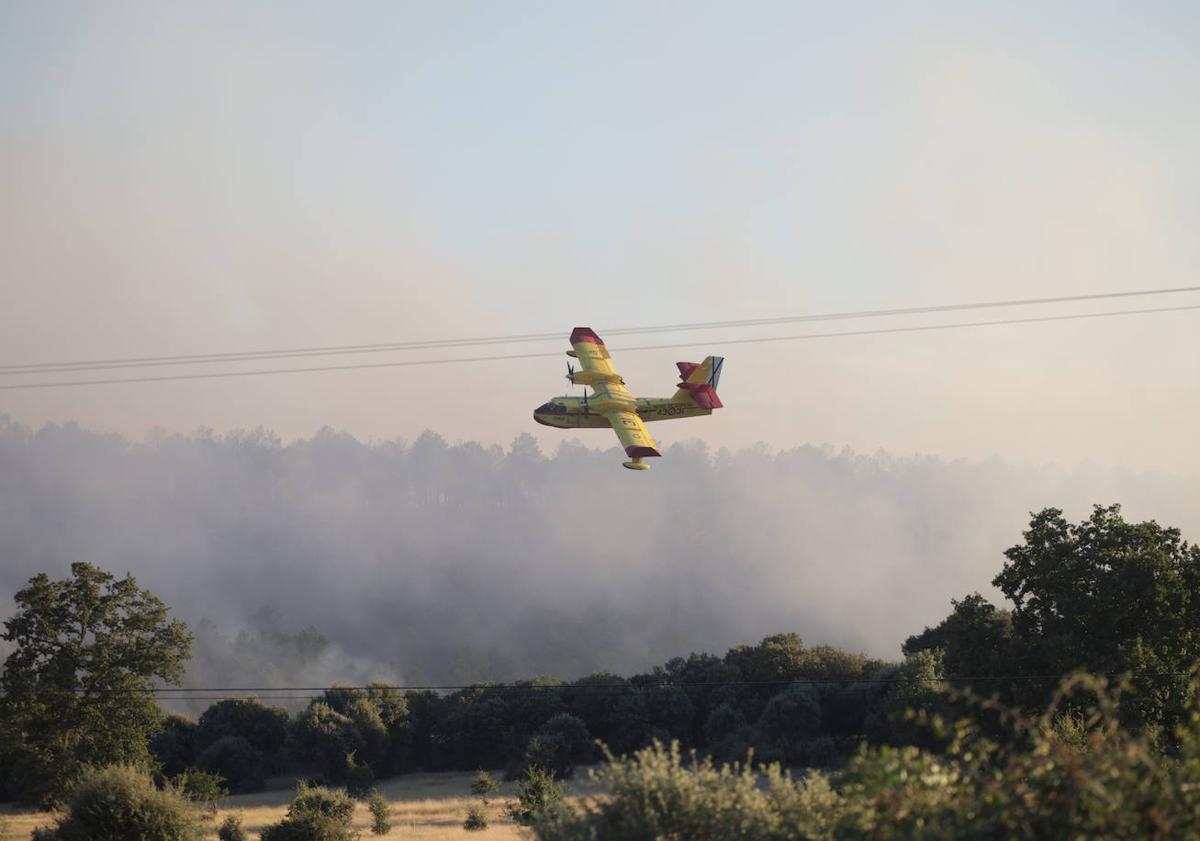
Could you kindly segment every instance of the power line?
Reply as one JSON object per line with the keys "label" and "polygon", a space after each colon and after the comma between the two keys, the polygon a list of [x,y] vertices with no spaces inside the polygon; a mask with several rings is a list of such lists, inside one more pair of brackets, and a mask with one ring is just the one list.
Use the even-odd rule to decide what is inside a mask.
{"label": "power line", "polygon": [[[556,351],[467,357],[459,357],[297,368],[283,368],[116,378],[93,380],[53,381],[0,385],[0,390],[24,390],[86,386],[210,379],[355,370],[411,367],[559,357],[561,353]],[[1197,310],[1200,305],[1181,306],[982,321],[796,335],[718,340],[722,346],[832,338],[913,333],[994,326],[1067,321]],[[626,353],[712,346],[711,341],[688,342],[610,348],[613,352]]]}
{"label": "power line", "polygon": [[[656,681],[644,683],[618,682],[588,684],[564,683],[539,685],[512,683],[435,684],[403,686],[385,683],[358,685],[248,687],[103,687],[88,689],[61,690],[56,694],[154,694],[177,699],[181,696],[173,693],[240,693],[244,696],[277,693],[307,693],[393,691],[424,691],[447,692],[474,690],[514,694],[546,692],[631,692],[671,688],[698,689],[773,687],[797,684],[842,686],[855,684],[886,685],[909,683],[917,684],[1044,681],[1060,681],[1068,675],[1060,673],[1039,674],[957,675],[938,677],[913,675],[909,676],[842,678],[785,678],[765,680],[685,681]],[[1189,671],[1143,671],[1099,674],[1094,677],[1186,678],[1194,674]],[[211,700],[239,696],[212,695]],[[297,695],[290,699],[316,697],[312,695]],[[195,697],[194,700],[206,700],[210,697]]]}
{"label": "power line", "polygon": [[[0,365],[0,376],[36,373],[59,373],[234,362],[435,349],[444,349],[556,340],[562,340],[562,330],[553,332],[438,340],[426,340],[354,345],[304,347],[268,350],[162,356],[147,356],[106,359]],[[873,318],[1088,301],[1185,293],[1200,291],[1200,286],[1192,286],[1118,292],[883,309],[752,319],[682,323],[636,327],[604,328],[601,332],[611,336],[732,328],[775,326],[797,323]]]}

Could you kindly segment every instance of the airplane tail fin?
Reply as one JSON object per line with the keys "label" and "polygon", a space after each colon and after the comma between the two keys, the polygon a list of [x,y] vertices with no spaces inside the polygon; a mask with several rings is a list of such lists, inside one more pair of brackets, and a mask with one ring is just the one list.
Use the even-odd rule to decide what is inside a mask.
{"label": "airplane tail fin", "polygon": [[682,362],[676,363],[682,380],[677,391],[672,399],[676,401],[691,400],[703,408],[710,409],[722,408],[722,404],[717,394],[717,389],[724,361],[723,357],[707,356],[702,363]]}

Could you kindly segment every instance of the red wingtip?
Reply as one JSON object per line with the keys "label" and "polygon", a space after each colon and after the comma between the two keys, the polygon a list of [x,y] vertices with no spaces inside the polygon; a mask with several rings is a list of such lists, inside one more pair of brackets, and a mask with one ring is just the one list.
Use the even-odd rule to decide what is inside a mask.
{"label": "red wingtip", "polygon": [[603,340],[589,327],[575,327],[571,334],[569,341],[572,345],[582,342],[604,345]]}
{"label": "red wingtip", "polygon": [[661,453],[656,449],[652,447],[646,446],[630,445],[625,448],[626,455],[632,458],[643,457],[660,457]]}
{"label": "red wingtip", "polygon": [[699,367],[699,363],[687,362],[677,362],[676,365],[680,372],[681,379],[687,381],[693,372]]}

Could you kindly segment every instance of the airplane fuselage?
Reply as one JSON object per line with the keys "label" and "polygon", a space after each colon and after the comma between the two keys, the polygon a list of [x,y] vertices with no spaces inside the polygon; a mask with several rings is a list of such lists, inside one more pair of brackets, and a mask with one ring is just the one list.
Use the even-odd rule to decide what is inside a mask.
{"label": "airplane fuselage", "polygon": [[[589,428],[607,428],[611,425],[601,412],[609,409],[603,397],[590,397],[586,412],[582,398],[566,396],[552,399],[535,410],[534,418],[539,424],[566,429]],[[712,409],[701,408],[694,403],[675,400],[668,398],[635,398],[629,407],[646,423],[657,421],[711,415]]]}

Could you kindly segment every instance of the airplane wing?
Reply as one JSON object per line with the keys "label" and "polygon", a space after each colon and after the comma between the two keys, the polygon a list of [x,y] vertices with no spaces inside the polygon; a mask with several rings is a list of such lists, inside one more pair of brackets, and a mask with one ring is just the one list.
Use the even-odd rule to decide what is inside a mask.
{"label": "airplane wing", "polygon": [[592,387],[594,391],[591,403],[610,423],[631,461],[624,463],[626,467],[645,470],[650,466],[642,463],[643,458],[661,456],[655,442],[636,412],[637,401],[625,387],[623,379],[617,373],[602,339],[589,327],[576,327],[569,340],[574,350],[569,354],[578,359],[583,370],[572,376],[572,382]]}
{"label": "airplane wing", "polygon": [[657,448],[656,444],[640,417],[633,411],[618,411],[605,412],[605,416],[609,421],[627,454],[630,458],[639,459],[646,457],[657,457],[661,455]]}
{"label": "airplane wing", "polygon": [[568,354],[579,360],[582,370],[573,375],[572,382],[578,385],[590,386],[595,390],[595,402],[609,401],[613,408],[634,408],[637,402],[625,387],[624,382],[611,362],[611,357],[603,341],[590,327],[576,327],[571,334],[570,340],[573,350]]}
{"label": "airplane wing", "polygon": [[569,354],[580,361],[584,374],[576,379],[602,382],[609,381],[617,383],[622,382],[611,362],[611,357],[603,341],[590,327],[577,327],[572,331],[569,341],[574,350]]}

